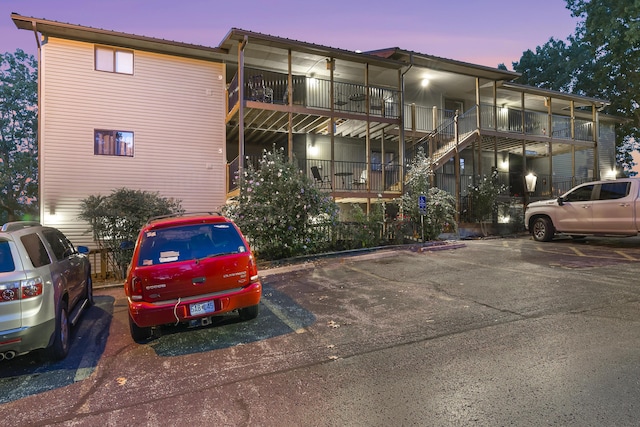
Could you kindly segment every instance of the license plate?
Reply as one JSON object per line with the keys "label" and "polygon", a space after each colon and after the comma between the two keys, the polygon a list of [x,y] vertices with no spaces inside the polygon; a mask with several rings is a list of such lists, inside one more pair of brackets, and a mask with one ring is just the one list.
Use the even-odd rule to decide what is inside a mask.
{"label": "license plate", "polygon": [[215,306],[214,301],[207,301],[200,303],[194,303],[189,305],[190,313],[193,316],[197,316],[215,312]]}

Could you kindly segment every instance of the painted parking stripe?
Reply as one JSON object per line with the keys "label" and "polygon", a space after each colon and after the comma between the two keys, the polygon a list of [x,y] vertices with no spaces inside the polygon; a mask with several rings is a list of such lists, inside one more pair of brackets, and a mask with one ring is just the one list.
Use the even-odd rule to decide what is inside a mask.
{"label": "painted parking stripe", "polygon": [[630,255],[629,256],[626,252],[620,251],[613,251],[617,254],[631,261],[637,261],[639,260],[635,258]]}
{"label": "painted parking stripe", "polygon": [[303,326],[303,325],[297,322],[296,319],[288,316],[276,305],[272,303],[265,298],[261,298],[261,303],[265,305],[274,315],[297,334],[305,333],[306,331]]}

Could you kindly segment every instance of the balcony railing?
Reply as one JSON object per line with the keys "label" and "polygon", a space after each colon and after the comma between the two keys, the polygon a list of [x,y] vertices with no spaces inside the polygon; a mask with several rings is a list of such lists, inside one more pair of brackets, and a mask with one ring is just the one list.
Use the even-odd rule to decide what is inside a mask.
{"label": "balcony railing", "polygon": [[[402,173],[402,165],[392,162],[384,164],[380,163],[374,163],[343,161],[334,161],[332,172],[331,160],[313,159],[298,159],[298,167],[307,174],[308,178],[327,191],[360,193],[361,192],[399,192]],[[239,161],[237,157],[227,165],[228,193],[235,191],[239,188],[238,174],[239,166]],[[249,156],[245,160],[245,167],[251,163],[255,168],[259,168],[259,157]],[[317,167],[320,175],[320,180],[316,181],[312,172],[312,167]]]}
{"label": "balcony railing", "polygon": [[574,119],[574,137],[572,138],[571,125],[571,118],[567,116],[557,115],[551,115],[551,132],[549,132],[549,115],[545,112],[517,109],[505,107],[495,107],[489,104],[481,104],[481,125],[483,129],[496,129],[494,130],[538,136],[551,136],[558,139],[572,139],[582,141],[593,141],[593,122],[589,120],[579,119]]}

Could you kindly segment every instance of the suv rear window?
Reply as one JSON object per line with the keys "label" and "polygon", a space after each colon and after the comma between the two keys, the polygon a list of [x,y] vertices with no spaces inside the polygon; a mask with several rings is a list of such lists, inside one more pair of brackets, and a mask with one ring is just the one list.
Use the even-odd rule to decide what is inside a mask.
{"label": "suv rear window", "polygon": [[11,272],[15,270],[15,266],[8,241],[0,241],[0,273],[7,272]]}
{"label": "suv rear window", "polygon": [[143,237],[140,250],[138,265],[143,266],[168,263],[179,261],[246,252],[247,250],[242,239],[235,228],[229,223],[215,223],[188,225],[148,231]]}

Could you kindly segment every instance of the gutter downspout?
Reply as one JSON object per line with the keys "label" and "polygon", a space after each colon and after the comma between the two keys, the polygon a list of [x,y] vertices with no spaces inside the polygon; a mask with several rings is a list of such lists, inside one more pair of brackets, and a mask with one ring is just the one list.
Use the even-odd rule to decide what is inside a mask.
{"label": "gutter downspout", "polygon": [[41,50],[42,46],[38,32],[36,22],[32,20],[31,22],[37,46],[37,60],[38,64],[37,81],[37,125],[38,127],[36,135],[37,140],[38,160],[37,164],[38,172],[37,174],[38,188],[39,217],[40,221],[44,226],[44,211],[44,194],[43,189],[44,187],[42,179],[42,137],[42,92],[41,88],[42,84],[41,80],[42,56]]}

